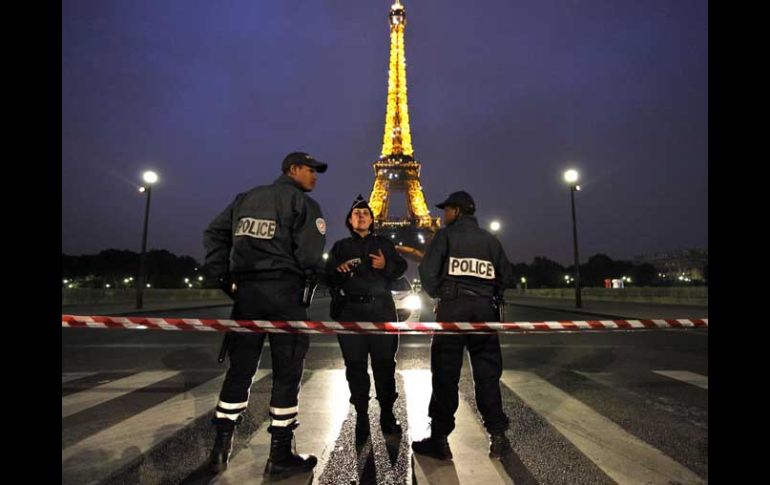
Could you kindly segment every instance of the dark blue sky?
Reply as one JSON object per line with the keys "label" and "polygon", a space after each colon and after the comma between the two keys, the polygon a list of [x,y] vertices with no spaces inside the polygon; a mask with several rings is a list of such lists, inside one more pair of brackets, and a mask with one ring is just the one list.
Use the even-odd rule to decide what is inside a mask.
{"label": "dark blue sky", "polygon": [[[415,158],[422,163],[422,185],[432,213],[449,192],[464,189],[475,197],[481,224],[497,217],[503,224],[501,238],[512,262],[528,261],[539,254],[568,265],[573,257],[569,195],[561,173],[570,166],[581,170],[583,190],[576,195],[581,259],[602,251],[617,260],[652,251],[707,246],[707,106],[707,2],[703,0],[403,0],[407,12],[406,51],[410,116]],[[379,156],[384,125],[387,80],[389,0],[230,0],[226,2],[186,0],[63,0],[62,11],[62,251],[67,254],[91,254],[107,248],[140,250],[144,199],[137,191],[143,170],[156,169],[162,179],[153,191],[148,246],[202,259],[201,231],[240,192],[275,179],[285,153],[302,149],[331,165],[311,195],[320,203],[329,226],[327,247],[347,233],[342,220],[356,194],[369,195],[373,181],[372,163]]]}

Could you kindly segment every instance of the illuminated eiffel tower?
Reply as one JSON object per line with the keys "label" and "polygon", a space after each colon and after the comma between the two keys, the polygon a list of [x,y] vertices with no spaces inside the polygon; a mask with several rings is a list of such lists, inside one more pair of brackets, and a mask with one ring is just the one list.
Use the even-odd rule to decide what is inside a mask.
{"label": "illuminated eiffel tower", "polygon": [[[373,164],[375,179],[369,202],[375,217],[375,227],[380,235],[391,238],[399,251],[405,255],[419,261],[422,257],[425,248],[439,227],[440,221],[438,217],[431,217],[425,201],[419,176],[421,164],[414,159],[408,113],[404,37],[406,22],[405,7],[397,0],[390,8],[389,18],[390,34],[390,49],[387,106],[382,149],[380,158]],[[407,215],[400,217],[389,216],[389,198],[395,193],[405,193],[407,204]]]}

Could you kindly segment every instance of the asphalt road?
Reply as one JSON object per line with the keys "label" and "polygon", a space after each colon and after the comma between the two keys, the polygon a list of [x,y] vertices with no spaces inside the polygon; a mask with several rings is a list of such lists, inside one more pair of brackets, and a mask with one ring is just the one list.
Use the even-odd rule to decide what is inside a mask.
{"label": "asphalt road", "polygon": [[[500,463],[486,458],[486,439],[475,404],[470,366],[464,363],[460,386],[461,404],[457,417],[458,427],[450,440],[456,459],[448,464],[411,456],[409,440],[421,437],[427,430],[427,400],[430,396],[429,335],[406,335],[399,337],[397,414],[406,429],[401,439],[386,438],[376,431],[363,449],[356,450],[352,441],[355,412],[348,408],[344,366],[335,336],[312,335],[300,402],[300,427],[297,432],[297,450],[319,454],[321,461],[313,476],[298,477],[285,483],[493,483],[699,483],[708,481],[708,330],[583,331],[566,333],[522,333],[501,335],[504,370],[501,385],[504,408],[511,421],[508,434],[515,452]],[[62,329],[62,483],[261,483],[270,376],[269,344],[265,348],[244,424],[239,428],[231,471],[212,479],[202,468],[214,436],[209,421],[226,365],[216,363],[222,333],[79,329]],[[528,321],[586,319],[584,314],[509,305],[506,321]],[[161,316],[229,318],[229,307],[156,313]],[[319,320],[328,320],[328,299],[317,299],[308,317]],[[373,430],[377,430],[377,409],[375,400],[370,413]],[[428,301],[421,319],[433,321]]]}

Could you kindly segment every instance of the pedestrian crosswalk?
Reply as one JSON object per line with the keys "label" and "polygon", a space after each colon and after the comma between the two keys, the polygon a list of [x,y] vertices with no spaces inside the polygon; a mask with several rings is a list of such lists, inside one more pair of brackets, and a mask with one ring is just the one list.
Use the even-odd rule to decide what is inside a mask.
{"label": "pedestrian crosswalk", "polygon": [[[538,369],[505,369],[500,382],[505,409],[512,422],[508,435],[515,451],[508,461],[489,459],[487,435],[474,404],[472,380],[466,365],[461,382],[461,400],[456,416],[456,428],[448,441],[455,457],[450,463],[412,454],[408,444],[429,434],[428,405],[431,393],[431,375],[428,369],[399,369],[399,413],[405,430],[400,443],[386,443],[376,427],[378,407],[372,406],[372,441],[359,450],[349,444],[355,413],[348,403],[349,394],[344,369],[306,369],[302,384],[296,444],[298,453],[314,453],[320,460],[313,472],[277,483],[401,483],[442,484],[553,483],[690,484],[707,483],[707,430],[660,406],[645,414],[637,394],[629,393],[621,372],[561,371],[558,375]],[[240,428],[229,468],[217,477],[207,474],[205,464],[213,438],[210,421],[223,379],[222,372],[194,376],[183,370],[151,370],[111,379],[100,379],[98,371],[62,374],[62,484],[130,483],[241,484],[262,483],[262,474],[270,448],[269,421],[265,404],[269,398],[271,369],[260,369],[255,377],[245,423]],[[672,408],[689,409],[707,397],[708,376],[686,369],[651,369],[636,378],[655,385],[645,385],[644,392],[661,393]],[[661,432],[650,421],[659,418],[671,428],[671,436],[652,436],[648,431]],[[696,453],[679,450],[689,437]],[[684,397],[681,403],[671,402],[680,390]],[[158,402],[158,392],[168,393],[168,398]],[[116,404],[129,403],[124,411]]]}
{"label": "pedestrian crosswalk", "polygon": [[625,484],[673,483],[698,483],[700,480],[698,476],[666,455],[625,431],[621,427],[534,373],[514,370],[504,370],[501,382],[519,396],[531,407],[542,416],[614,481]]}
{"label": "pedestrian crosswalk", "polygon": [[656,370],[655,373],[674,379],[691,384],[704,389],[708,390],[708,377],[697,374],[692,372],[686,371],[657,370]]}

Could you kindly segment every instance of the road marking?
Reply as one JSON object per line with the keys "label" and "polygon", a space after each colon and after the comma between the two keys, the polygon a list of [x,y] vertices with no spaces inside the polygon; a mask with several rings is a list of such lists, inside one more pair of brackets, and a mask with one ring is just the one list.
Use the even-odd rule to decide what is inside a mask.
{"label": "road marking", "polygon": [[641,375],[629,375],[611,372],[591,372],[571,370],[576,374],[586,378],[600,385],[611,388],[618,394],[649,408],[650,412],[655,413],[661,411],[668,413],[680,420],[698,428],[708,430],[708,411],[688,405],[680,400],[666,395],[660,392],[652,392],[645,389],[648,384],[659,384],[665,379],[655,374],[646,372]]}
{"label": "road marking", "polygon": [[[98,483],[111,474],[133,461],[187,426],[196,419],[212,411],[216,405],[224,376],[221,375],[125,420],[62,450],[62,475],[66,483],[88,484]],[[254,379],[255,383],[271,372],[260,369]]]}
{"label": "road marking", "polygon": [[657,449],[628,433],[616,424],[533,373],[520,371],[504,370],[501,381],[544,418],[613,480],[625,484],[668,484],[672,482],[684,484],[702,484],[704,480]]}
{"label": "road marking", "polygon": [[708,376],[703,376],[703,375],[687,371],[665,370],[653,370],[654,373],[676,380],[699,387],[708,391]]}
{"label": "road marking", "polygon": [[[456,429],[449,435],[449,443],[454,457],[452,461],[443,461],[413,453],[412,468],[416,483],[423,484],[468,483],[513,483],[496,460],[488,457],[489,445],[487,434],[473,410],[460,395],[458,410],[455,415]],[[412,441],[419,440],[428,435],[428,405],[430,401],[432,387],[430,370],[400,370],[403,377],[410,437]]]}
{"label": "road marking", "polygon": [[120,379],[75,393],[66,396],[62,398],[62,418],[64,418],[116,398],[174,376],[180,373],[180,371],[148,371]]}
{"label": "road marking", "polygon": [[85,377],[95,375],[97,372],[72,372],[68,373],[62,373],[62,384]]}
{"label": "road marking", "polygon": [[[318,463],[313,472],[297,475],[279,483],[302,484],[311,483],[314,475],[320,477],[334,448],[338,436],[349,411],[348,396],[348,388],[344,370],[315,370],[306,383],[301,386],[298,418],[301,424],[295,431],[295,442],[298,454],[313,454],[318,457]],[[276,483],[263,477],[264,468],[269,455],[271,439],[267,429],[270,424],[269,418],[263,422],[246,447],[233,458],[225,472],[210,483],[242,485],[246,484]]]}

